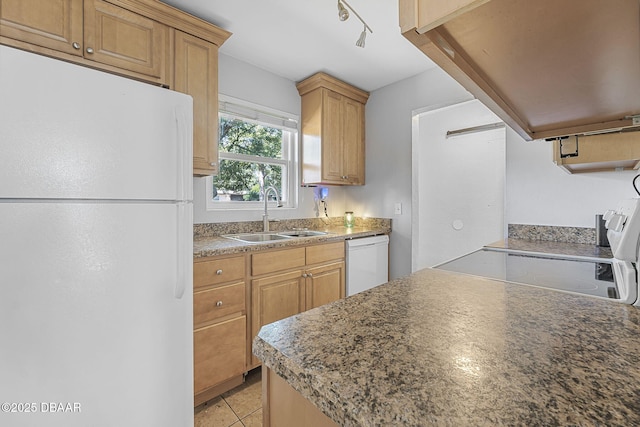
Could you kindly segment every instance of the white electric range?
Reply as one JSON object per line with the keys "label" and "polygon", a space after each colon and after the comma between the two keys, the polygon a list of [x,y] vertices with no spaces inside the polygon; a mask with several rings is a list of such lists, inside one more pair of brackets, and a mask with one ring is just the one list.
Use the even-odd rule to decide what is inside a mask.
{"label": "white electric range", "polygon": [[640,199],[628,199],[622,201],[616,210],[607,211],[603,216],[606,221],[607,234],[614,258],[605,258],[545,253],[488,247],[484,247],[471,253],[438,265],[434,268],[485,277],[526,285],[542,287],[570,293],[579,294],[640,306],[637,273],[640,244]]}

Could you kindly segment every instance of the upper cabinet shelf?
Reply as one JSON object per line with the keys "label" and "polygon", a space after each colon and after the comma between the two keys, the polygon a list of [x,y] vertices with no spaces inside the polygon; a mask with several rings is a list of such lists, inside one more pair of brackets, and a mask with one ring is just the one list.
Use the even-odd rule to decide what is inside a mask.
{"label": "upper cabinet shelf", "polygon": [[638,126],[640,121],[632,117],[640,115],[640,3],[636,0],[618,0],[605,2],[601,0],[400,0],[400,25],[403,35],[487,106],[526,140],[547,138]]}

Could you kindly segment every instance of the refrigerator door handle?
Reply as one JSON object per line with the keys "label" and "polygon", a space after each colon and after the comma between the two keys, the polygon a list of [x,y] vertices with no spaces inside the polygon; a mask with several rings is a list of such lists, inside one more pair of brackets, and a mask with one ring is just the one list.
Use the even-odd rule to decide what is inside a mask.
{"label": "refrigerator door handle", "polygon": [[177,165],[178,169],[177,190],[177,196],[179,200],[192,200],[192,195],[189,191],[189,186],[187,181],[191,179],[192,171],[192,114],[179,106],[174,109],[176,126],[177,140]]}
{"label": "refrigerator door handle", "polygon": [[187,203],[176,203],[177,211],[177,235],[176,248],[177,254],[176,258],[177,262],[176,269],[176,276],[174,294],[175,299],[182,299],[186,289],[186,282],[187,278],[185,272],[185,248],[187,243],[186,234],[187,233],[185,225],[186,223],[185,218],[187,215]]}

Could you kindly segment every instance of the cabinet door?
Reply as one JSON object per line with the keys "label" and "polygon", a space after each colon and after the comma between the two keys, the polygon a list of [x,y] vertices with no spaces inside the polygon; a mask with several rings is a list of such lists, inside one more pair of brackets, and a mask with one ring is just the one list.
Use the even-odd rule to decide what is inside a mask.
{"label": "cabinet door", "polygon": [[193,161],[194,175],[202,176],[207,175],[214,175],[218,173],[218,122],[217,69],[218,47],[206,41],[179,31],[175,31],[174,82],[173,89],[177,91],[191,95],[193,99],[194,134],[193,143]]}
{"label": "cabinet door", "polygon": [[323,182],[332,183],[344,183],[343,162],[343,110],[342,112],[343,97],[335,92],[323,88],[322,147],[322,176]]}
{"label": "cabinet door", "polygon": [[[0,0],[0,35],[31,44],[78,56],[82,56],[83,30],[83,0]],[[73,48],[75,43],[78,48]]]}
{"label": "cabinet door", "polygon": [[98,62],[141,74],[159,83],[168,85],[168,71],[169,27],[142,16],[100,0],[84,0],[84,38],[85,42],[84,51],[85,58]]}
{"label": "cabinet door", "polygon": [[[302,312],[305,307],[305,301],[304,284],[301,270],[296,270],[292,272],[252,280],[252,340],[258,333],[262,326]],[[254,356],[253,364],[261,363]]]}
{"label": "cabinet door", "polygon": [[194,394],[201,392],[224,381],[244,373],[246,361],[246,316],[242,316],[194,331]]}
{"label": "cabinet door", "polygon": [[403,33],[412,27],[416,27],[419,33],[423,33],[443,24],[457,16],[469,11],[489,1],[490,0],[400,0],[400,22]]}
{"label": "cabinet door", "polygon": [[305,292],[306,296],[306,309],[308,310],[337,300],[345,297],[345,266],[344,262],[339,262],[313,268],[306,270],[306,288]]}
{"label": "cabinet door", "polygon": [[342,109],[343,131],[342,135],[343,139],[343,174],[346,178],[349,184],[364,185],[365,163],[364,124],[364,106],[360,103],[345,97],[343,101]]}

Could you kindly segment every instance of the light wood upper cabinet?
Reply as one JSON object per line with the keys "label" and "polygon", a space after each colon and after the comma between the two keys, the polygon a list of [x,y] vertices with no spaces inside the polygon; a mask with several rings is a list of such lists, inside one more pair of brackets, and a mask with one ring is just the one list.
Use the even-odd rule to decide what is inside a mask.
{"label": "light wood upper cabinet", "polygon": [[169,28],[165,25],[112,4],[99,0],[84,0],[84,54],[85,58],[147,76],[148,80],[157,82],[161,84],[169,85]]}
{"label": "light wood upper cabinet", "polygon": [[193,148],[194,175],[199,176],[218,174],[218,49],[231,34],[211,24],[156,0],[0,0],[0,43],[162,86],[191,95],[194,101]]}
{"label": "light wood upper cabinet", "polygon": [[401,21],[400,24],[402,32],[406,31],[412,28],[416,28],[417,32],[424,33],[468,11],[489,1],[490,0],[424,0],[410,1],[400,0],[400,17]]}
{"label": "light wood upper cabinet", "polygon": [[108,2],[100,0],[28,0],[24,1],[10,0],[0,0],[0,34],[2,43],[120,74],[157,84],[169,86],[170,57],[169,52],[169,29],[166,25]]}
{"label": "light wood upper cabinet", "polygon": [[78,56],[82,56],[83,34],[83,0],[0,0],[0,37],[15,40],[19,40],[29,44],[35,45]]}
{"label": "light wood upper cabinet", "polygon": [[174,44],[174,80],[173,89],[191,95],[193,99],[194,132],[193,139],[193,161],[194,175],[200,176],[207,175],[214,175],[218,173],[218,54],[218,45],[180,31],[175,31]]}
{"label": "light wood upper cabinet", "polygon": [[636,170],[640,168],[640,131],[633,132],[622,132],[584,136],[571,136],[553,141],[553,157],[556,164],[568,173],[578,173],[625,170]]}
{"label": "light wood upper cabinet", "polygon": [[365,185],[365,107],[368,97],[368,93],[334,78],[324,73],[318,73],[296,84],[302,100],[302,184]]}
{"label": "light wood upper cabinet", "polygon": [[528,140],[589,133],[640,126],[640,120],[632,117],[640,115],[640,62],[637,57],[640,50],[640,3],[636,0],[618,0],[611,2],[596,0],[477,0],[399,0],[400,25],[403,35],[524,138]]}

